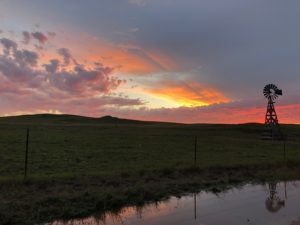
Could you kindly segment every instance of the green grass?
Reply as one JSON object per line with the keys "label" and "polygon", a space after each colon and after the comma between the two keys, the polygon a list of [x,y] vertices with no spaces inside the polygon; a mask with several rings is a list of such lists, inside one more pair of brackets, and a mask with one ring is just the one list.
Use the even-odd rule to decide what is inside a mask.
{"label": "green grass", "polygon": [[[216,166],[230,166],[264,164],[275,164],[283,161],[283,142],[260,140],[263,126],[255,124],[235,125],[167,125],[161,124],[139,125],[118,125],[50,124],[44,125],[22,124],[7,125],[0,124],[0,179],[12,179],[22,177],[24,172],[24,165],[26,134],[26,128],[30,128],[28,168],[28,176],[41,178],[66,176],[75,177],[90,175],[112,175],[127,172],[151,171],[169,168],[185,168],[194,164],[194,138],[198,136],[197,161],[197,166],[204,168]],[[286,146],[287,152],[287,159],[300,162],[300,137],[300,127],[292,125],[284,125],[283,129],[289,138]]]}
{"label": "green grass", "polygon": [[[70,116],[37,115],[26,117],[0,118],[0,220],[4,224],[29,224],[46,222],[59,218],[69,218],[89,215],[94,213],[117,208],[130,204],[141,204],[147,201],[159,200],[164,197],[202,189],[216,189],[243,182],[247,182],[286,179],[300,179],[300,126],[294,125],[282,125],[282,130],[287,135],[286,152],[286,157],[284,161],[283,143],[279,141],[264,141],[260,139],[264,126],[259,124],[225,125],[212,125],[208,124],[192,125],[131,121],[108,117],[98,119]],[[23,183],[26,132],[26,128],[30,128],[29,143],[28,174],[27,182]],[[195,135],[198,141],[197,156],[197,164],[194,166],[194,145]]]}

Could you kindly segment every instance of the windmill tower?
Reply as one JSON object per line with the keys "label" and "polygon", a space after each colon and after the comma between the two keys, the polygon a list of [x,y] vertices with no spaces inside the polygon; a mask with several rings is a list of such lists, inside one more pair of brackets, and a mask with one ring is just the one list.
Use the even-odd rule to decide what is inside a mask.
{"label": "windmill tower", "polygon": [[273,101],[279,96],[277,95],[282,95],[282,90],[280,90],[273,84],[269,84],[264,87],[263,92],[264,96],[268,99],[267,111],[265,117],[265,124],[272,125],[278,125],[278,120],[274,105],[275,102]]}

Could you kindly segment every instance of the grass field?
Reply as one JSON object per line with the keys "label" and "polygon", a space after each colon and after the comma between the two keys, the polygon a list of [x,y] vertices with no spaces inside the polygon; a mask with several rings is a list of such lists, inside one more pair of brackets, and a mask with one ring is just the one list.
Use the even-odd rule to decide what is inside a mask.
{"label": "grass field", "polygon": [[[156,123],[132,124],[105,123],[97,122],[92,123],[83,119],[73,122],[63,118],[57,119],[40,116],[41,120],[35,122],[39,117],[29,119],[10,124],[6,120],[0,121],[0,149],[1,153],[0,164],[0,179],[21,179],[24,172],[24,165],[26,134],[26,129],[30,128],[29,141],[28,176],[33,178],[74,177],[90,175],[110,175],[118,173],[148,171],[189,167],[194,164],[195,135],[197,138],[197,166],[203,168],[215,166],[230,166],[279,163],[283,160],[283,143],[276,141],[266,141],[260,140],[263,126],[256,124],[232,125],[185,125]],[[300,154],[298,150],[300,146],[300,129],[294,125],[284,125],[283,129],[289,139],[286,147],[288,160],[300,161]]]}
{"label": "grass field", "polygon": [[[298,163],[300,163],[300,127],[296,125],[283,125],[282,130],[287,135],[286,150],[286,159],[284,159],[283,143],[279,141],[266,141],[260,140],[264,125],[256,124],[230,125],[211,125],[207,124],[193,125],[131,121],[112,118],[95,119],[72,116],[37,115],[33,116],[0,118],[0,189],[0,221],[7,221],[2,224],[25,224],[48,221],[57,218],[65,218],[88,215],[96,210],[100,211],[113,208],[120,205],[138,203],[147,200],[157,200],[169,194],[177,194],[190,189],[215,184],[225,184],[235,181],[252,181],[263,177],[267,178],[273,174],[272,178],[300,178]],[[26,131],[29,127],[28,183],[23,184]],[[197,135],[197,162],[195,167],[194,160],[195,138]],[[289,165],[293,165],[291,169],[280,169]],[[279,172],[275,173],[277,167]]]}

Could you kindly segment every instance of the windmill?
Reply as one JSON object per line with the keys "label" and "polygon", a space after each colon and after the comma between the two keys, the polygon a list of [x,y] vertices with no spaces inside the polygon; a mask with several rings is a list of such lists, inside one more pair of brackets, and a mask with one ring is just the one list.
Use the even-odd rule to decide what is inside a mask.
{"label": "windmill", "polygon": [[279,96],[277,95],[282,95],[282,90],[278,89],[276,85],[272,84],[269,84],[264,87],[263,92],[264,96],[268,99],[267,111],[265,117],[265,124],[270,125],[278,125],[278,120],[274,105],[275,102],[273,101]]}
{"label": "windmill", "polygon": [[264,96],[268,99],[267,110],[265,116],[265,122],[266,126],[263,134],[262,139],[268,140],[270,139],[274,140],[275,139],[279,140],[283,140],[284,136],[279,127],[278,118],[275,109],[274,104],[274,100],[278,98],[279,95],[282,95],[282,90],[278,89],[276,85],[272,84],[268,84],[264,87],[263,92]]}
{"label": "windmill", "polygon": [[285,200],[281,200],[279,196],[276,194],[278,194],[276,190],[277,188],[277,183],[273,182],[272,182],[270,183],[269,184],[269,189],[270,195],[268,197],[265,202],[265,206],[268,211],[274,213],[278,212],[281,208],[285,206]]}

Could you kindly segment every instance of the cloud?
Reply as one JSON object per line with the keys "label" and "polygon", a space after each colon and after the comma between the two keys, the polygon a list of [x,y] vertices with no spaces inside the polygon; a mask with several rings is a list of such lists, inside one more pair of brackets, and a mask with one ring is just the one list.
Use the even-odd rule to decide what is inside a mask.
{"label": "cloud", "polygon": [[[56,35],[56,33],[51,31],[46,33],[48,34],[47,35],[42,32],[38,31],[34,32],[24,31],[22,33],[23,39],[23,43],[25,44],[29,44],[31,40],[32,39],[33,39],[37,40],[39,44],[45,44],[49,39],[50,38],[54,38]],[[42,47],[40,46],[36,46],[40,48]]]}
{"label": "cloud", "polygon": [[[45,112],[51,110],[67,113],[91,115],[95,115],[100,112],[102,107],[107,106],[121,107],[134,106],[139,106],[145,104],[138,98],[132,99],[121,96],[117,97],[110,94],[126,81],[119,79],[112,74],[113,68],[105,65],[100,62],[96,62],[92,67],[77,63],[66,70],[59,60],[54,58],[42,64],[38,53],[33,51],[19,48],[16,42],[10,39],[4,38],[0,40],[6,51],[0,54],[0,88],[1,98],[2,114],[14,114],[18,112]],[[70,60],[76,61],[70,53]],[[65,55],[66,51],[62,51]]]}
{"label": "cloud", "polygon": [[173,80],[164,80],[159,82],[153,87],[149,87],[146,91],[151,94],[158,96],[162,98],[168,99],[174,102],[179,106],[184,106],[191,107],[208,105],[212,104],[229,102],[231,100],[226,97],[219,91],[211,87],[208,87],[202,84],[193,81]]}
{"label": "cloud", "polygon": [[69,49],[65,48],[61,48],[57,50],[58,54],[62,56],[64,61],[64,65],[66,66],[70,64],[72,60],[74,63],[75,59],[74,61],[73,57],[70,52]]}
{"label": "cloud", "polygon": [[143,60],[149,65],[154,68],[158,71],[163,71],[167,70],[164,66],[160,61],[153,58],[143,50],[139,48],[130,46],[123,46],[123,49],[127,49],[125,50],[132,54],[139,57],[139,58]]}
{"label": "cloud", "polygon": [[[299,55],[300,47],[297,43],[300,38],[300,34],[297,30],[299,18],[300,1],[293,1],[286,5],[279,1],[274,2],[257,0],[250,1],[244,0],[229,0],[225,2],[221,0],[207,0],[199,1],[193,0],[179,1],[166,0],[162,1],[147,1],[147,7],[136,8],[129,4],[111,1],[106,2],[102,12],[90,12],[95,18],[99,18],[98,22],[88,19],[82,22],[85,31],[101,36],[119,45],[124,44],[137,46],[154,51],[159,50],[178,64],[173,72],[177,72],[178,76],[184,75],[197,82],[207,84],[216,88],[231,98],[242,99],[259,96],[264,85],[268,83],[273,82],[295,93],[298,89],[297,85],[300,81],[299,70],[300,72]],[[133,70],[133,65],[142,65],[134,61],[120,68],[131,72],[146,75],[162,72],[158,66],[155,71],[151,70]],[[121,39],[114,32],[119,31],[127,31],[131,27],[138,27],[140,31],[131,33],[131,36]],[[144,58],[140,52],[129,52],[136,55],[140,58]],[[115,7],[122,7],[122,11],[115,12]],[[86,13],[90,7],[83,7]],[[137,5],[140,1],[130,1]],[[117,20],[118,17],[127,18],[123,20]],[[131,20],[129,15],[134,15],[134,19]],[[81,18],[74,18],[79,23]],[[99,27],[97,32],[94,27]]]}
{"label": "cloud", "polygon": [[28,31],[24,31],[22,32],[23,38],[23,43],[25,44],[29,44],[29,43],[31,39],[31,35]]}
{"label": "cloud", "polygon": [[[146,103],[138,98],[118,97],[110,95],[125,82],[113,75],[114,69],[102,62],[94,62],[88,66],[77,62],[67,48],[62,48],[56,52],[57,57],[62,56],[61,61],[55,57],[42,63],[38,52],[22,49],[13,39],[1,38],[0,42],[6,51],[0,57],[0,83],[1,105],[0,113],[5,114],[50,112],[58,112],[94,116],[110,114],[120,117],[148,120],[168,121],[190,123],[222,123],[263,122],[266,104],[263,97],[259,100],[255,99],[251,100],[233,101],[220,91],[208,85],[187,79],[162,75],[163,79],[153,79],[152,83],[144,84],[147,88],[147,93],[156,96],[169,99],[178,103],[182,107],[170,108],[158,108],[154,109],[148,108]],[[292,112],[300,112],[300,105],[296,103],[300,96],[290,97],[286,99],[280,99],[281,105],[275,106],[281,122],[298,122],[300,118]],[[64,64],[68,64],[67,70]]]}
{"label": "cloud", "polygon": [[5,49],[4,48],[4,52],[7,56],[10,52],[10,50],[15,50],[17,47],[18,46],[16,42],[12,40],[6,38],[2,38],[1,37],[0,42],[3,46]]}
{"label": "cloud", "polygon": [[[61,68],[61,64],[58,59],[52,59],[47,63],[42,65],[43,70],[37,67],[39,56],[37,52],[31,51],[24,49],[18,49],[16,42],[6,38],[0,39],[7,52],[0,56],[0,71],[3,76],[15,82],[21,82],[28,81],[27,85],[32,88],[32,85],[50,85],[53,90],[54,87],[57,91],[71,93],[74,95],[89,96],[99,93],[108,93],[118,87],[123,81],[113,76],[112,75],[113,68],[105,66],[101,63],[96,63],[93,68],[87,68],[82,64],[76,64],[67,70]],[[69,64],[71,60],[76,61],[66,48],[62,48],[57,52],[65,56],[65,64]]]}
{"label": "cloud", "polygon": [[50,31],[47,33],[49,37],[54,38],[56,35],[56,33],[52,31]]}
{"label": "cloud", "polygon": [[119,107],[126,106],[139,106],[144,105],[144,102],[137,98],[136,99],[132,99],[125,97],[106,96],[102,96],[102,97],[86,99],[88,100],[84,102],[80,99],[81,100],[74,100],[70,102],[70,104],[75,105],[79,104],[83,105],[87,105],[90,107],[91,105],[100,106],[115,106]]}
{"label": "cloud", "polygon": [[51,85],[62,91],[71,93],[75,95],[88,96],[94,93],[108,93],[112,90],[116,89],[122,82],[122,81],[114,77],[111,77],[110,75],[113,69],[109,67],[96,67],[92,69],[87,69],[80,65],[76,65],[72,71],[58,71],[49,76],[48,79]]}
{"label": "cloud", "polygon": [[19,84],[25,85],[21,83],[25,82],[29,82],[25,84],[29,86],[30,82],[31,81],[36,77],[37,77],[39,73],[30,67],[30,63],[26,65],[26,58],[24,62],[24,60],[6,56],[7,55],[1,55],[0,58],[0,74],[7,79],[12,81],[15,82],[16,89]]}
{"label": "cloud", "polygon": [[32,51],[26,50],[15,50],[13,54],[14,54],[15,62],[17,63],[21,66],[36,66],[39,57],[37,53]]}
{"label": "cloud", "polygon": [[49,39],[48,38],[44,33],[40,32],[33,32],[32,31],[31,36],[35,39],[41,44],[47,43],[45,42]]}
{"label": "cloud", "polygon": [[47,64],[42,65],[46,68],[45,69],[47,72],[52,74],[57,72],[59,68],[60,64],[60,61],[56,59],[51,59],[49,63]]}
{"label": "cloud", "polygon": [[[0,108],[0,114],[5,115],[31,114],[36,113],[55,113],[57,112],[61,113],[83,115],[90,116],[99,117],[103,115],[103,108],[108,107],[121,108],[131,106],[138,106],[144,104],[138,99],[132,99],[117,97],[110,96],[89,98],[51,98],[47,96],[43,95],[39,95],[29,92],[18,92],[19,95],[13,93],[6,89],[6,93],[2,94],[1,100],[3,107]],[[14,104],[10,103],[14,102]],[[0,86],[1,89],[1,83]]]}
{"label": "cloud", "polygon": [[3,39],[0,39],[0,43],[2,44],[5,49],[4,50],[4,55],[3,55],[0,57],[4,60],[6,57],[8,61],[9,60],[11,60],[7,57],[12,56],[13,56],[16,64],[17,63],[20,66],[35,66],[37,65],[38,55],[37,53],[32,51],[26,50],[18,50],[18,46],[16,42],[10,39],[5,38],[1,38]]}

